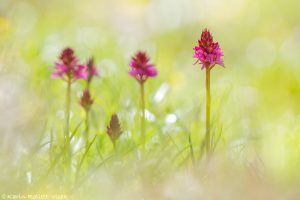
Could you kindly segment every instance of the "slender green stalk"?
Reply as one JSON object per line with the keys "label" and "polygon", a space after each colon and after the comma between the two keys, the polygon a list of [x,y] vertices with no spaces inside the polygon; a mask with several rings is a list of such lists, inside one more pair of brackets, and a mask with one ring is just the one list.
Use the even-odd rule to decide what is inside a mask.
{"label": "slender green stalk", "polygon": [[195,166],[196,162],[195,164],[195,159],[193,145],[191,138],[191,136],[189,133],[188,138],[189,144],[191,157],[193,166],[194,168]]}
{"label": "slender green stalk", "polygon": [[70,142],[69,131],[70,133],[70,113],[71,95],[71,86],[72,82],[71,81],[71,77],[68,77],[67,81],[67,85],[66,102],[66,122],[65,129],[64,140],[66,148],[65,151],[65,160],[66,170],[68,171],[70,167],[71,162]]}
{"label": "slender green stalk", "polygon": [[[89,125],[89,114],[90,109],[86,109],[85,112],[85,129],[86,139],[85,137],[86,141],[86,147],[85,147],[87,150],[90,143],[89,138],[90,133],[89,135],[90,130]],[[87,82],[86,88],[89,92],[90,91],[91,79],[88,79]]]}
{"label": "slender green stalk", "polygon": [[211,102],[210,85],[210,68],[206,68],[206,132],[205,139],[206,151],[207,157],[209,156],[211,149],[211,143],[210,126],[210,112]]}
{"label": "slender green stalk", "polygon": [[[54,162],[51,162],[50,166],[46,174],[43,175],[40,180],[45,180],[50,174],[54,169],[60,159],[60,158],[64,158],[65,156],[66,148],[66,144],[64,144],[62,148],[62,151],[56,156],[55,157],[53,161]],[[70,140],[74,137],[78,130],[82,122],[81,121],[72,133],[70,137]]]}
{"label": "slender green stalk", "polygon": [[50,136],[49,151],[49,158],[51,164],[53,160],[53,131],[51,128]]}
{"label": "slender green stalk", "polygon": [[145,148],[145,96],[144,87],[144,83],[143,81],[140,85],[141,91],[141,109],[142,113],[141,122],[141,137],[142,149],[144,152]]}
{"label": "slender green stalk", "polygon": [[87,149],[90,143],[89,140],[89,110],[86,110],[85,113],[86,117],[85,115],[85,130],[86,136],[85,134],[86,138],[85,137],[86,140],[86,149]]}
{"label": "slender green stalk", "polygon": [[113,141],[113,146],[115,154],[117,154],[116,143],[116,141]]}
{"label": "slender green stalk", "polygon": [[75,175],[77,181],[78,179],[80,170],[82,166],[83,162],[87,156],[92,145],[95,141],[97,137],[96,135],[88,145],[82,157],[81,158],[81,159],[78,165],[77,164],[76,177]]}

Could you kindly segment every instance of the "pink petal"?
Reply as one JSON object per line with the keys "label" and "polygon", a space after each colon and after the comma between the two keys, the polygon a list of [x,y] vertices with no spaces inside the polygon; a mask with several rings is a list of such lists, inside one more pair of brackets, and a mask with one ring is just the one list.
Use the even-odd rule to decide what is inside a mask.
{"label": "pink petal", "polygon": [[51,76],[51,78],[61,78],[63,75],[63,73],[59,72],[54,72]]}
{"label": "pink petal", "polygon": [[87,66],[83,65],[78,65],[75,69],[74,75],[76,79],[85,79],[85,81],[88,77]]}
{"label": "pink petal", "polygon": [[63,64],[59,63],[55,63],[56,72],[55,72],[50,76],[53,78],[58,78],[62,77],[66,72],[67,74],[68,67]]}
{"label": "pink petal", "polygon": [[157,71],[155,67],[150,67],[148,68],[147,69],[147,74],[145,75],[152,77],[158,76],[157,75]]}
{"label": "pink petal", "polygon": [[129,70],[129,74],[134,77],[135,77],[139,74],[137,70],[133,69],[132,68],[130,72]]}
{"label": "pink petal", "polygon": [[93,67],[92,70],[92,75],[97,76],[99,75],[96,67]]}
{"label": "pink petal", "polygon": [[57,70],[66,72],[68,68],[66,65],[59,63],[55,63],[55,67]]}

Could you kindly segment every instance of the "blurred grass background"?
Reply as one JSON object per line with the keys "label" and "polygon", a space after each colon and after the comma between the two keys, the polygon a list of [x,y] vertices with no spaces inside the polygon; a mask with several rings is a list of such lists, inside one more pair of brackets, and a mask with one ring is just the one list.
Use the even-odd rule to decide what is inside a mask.
{"label": "blurred grass background", "polygon": [[[300,0],[281,1],[261,0],[90,0],[83,1],[59,0],[46,1],[35,0],[1,0],[0,7],[0,106],[1,116],[0,125],[1,135],[0,148],[1,184],[11,191],[26,187],[29,175],[33,181],[46,170],[48,165],[48,146],[44,148],[35,155],[33,162],[28,162],[27,158],[32,156],[31,148],[40,140],[48,142],[51,132],[55,138],[57,149],[62,139],[64,119],[65,85],[62,81],[49,78],[54,70],[53,64],[64,46],[73,47],[83,63],[91,56],[95,57],[100,77],[94,80],[92,87],[92,95],[96,101],[93,107],[92,133],[101,137],[97,143],[104,157],[109,156],[112,151],[112,146],[105,133],[106,126],[112,113],[118,112],[124,133],[120,140],[119,151],[123,154],[136,147],[139,130],[138,116],[139,96],[138,84],[128,75],[130,58],[138,50],[147,50],[159,71],[159,77],[147,81],[146,88],[147,126],[149,162],[140,164],[135,158],[140,156],[136,150],[119,163],[112,164],[111,173],[99,169],[98,176],[90,180],[86,187],[93,186],[95,194],[86,199],[92,199],[99,191],[104,199],[120,199],[114,196],[114,187],[118,188],[125,199],[132,199],[132,195],[138,198],[137,193],[130,194],[131,188],[124,187],[123,182],[129,179],[134,190],[148,195],[149,199],[163,198],[152,186],[162,186],[166,199],[183,199],[176,188],[188,188],[186,199],[196,199],[199,194],[209,196],[219,190],[225,195],[233,188],[237,188],[242,181],[246,187],[258,192],[260,188],[243,176],[235,177],[241,167],[244,175],[244,166],[253,168],[265,177],[268,183],[262,190],[267,191],[277,188],[290,188],[294,193],[299,185],[300,147],[300,66],[300,16],[299,12]],[[202,29],[208,27],[223,49],[226,68],[214,67],[212,78],[212,92],[213,104],[212,109],[213,129],[215,134],[222,134],[216,150],[218,158],[212,171],[217,174],[213,186],[202,186],[202,178],[182,174],[181,162],[190,163],[187,134],[191,133],[195,152],[199,152],[200,143],[204,133],[205,109],[204,74],[194,63],[192,47],[196,45]],[[85,83],[80,81],[73,86],[71,127],[74,129],[84,117],[84,112],[78,102]],[[138,173],[146,174],[146,180],[140,180],[134,176],[134,170]],[[73,142],[80,146],[80,133]],[[232,187],[222,187],[232,180]],[[97,154],[96,162],[101,160]],[[106,174],[115,174],[111,178]]]}

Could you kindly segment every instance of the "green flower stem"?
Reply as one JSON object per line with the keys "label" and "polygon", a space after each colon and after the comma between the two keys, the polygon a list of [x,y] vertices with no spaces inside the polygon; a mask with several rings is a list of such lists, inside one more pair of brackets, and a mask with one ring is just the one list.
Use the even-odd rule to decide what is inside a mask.
{"label": "green flower stem", "polygon": [[85,133],[86,139],[85,137],[86,141],[86,148],[87,150],[90,143],[89,138],[89,128],[90,130],[89,125],[89,110],[86,110],[85,113],[86,117],[85,115],[85,131],[86,135]]}
{"label": "green flower stem", "polygon": [[191,137],[191,135],[189,132],[188,139],[190,149],[190,153],[192,161],[192,162],[194,168],[196,164],[195,159],[193,145]]}
{"label": "green flower stem", "polygon": [[[90,143],[89,139],[90,135],[89,137],[90,133],[89,135],[90,130],[89,125],[89,117],[90,109],[86,109],[88,110],[85,110],[85,130],[86,136],[85,134],[86,138],[85,137],[86,141],[86,148],[87,150]],[[92,79],[88,80],[87,81],[86,89],[89,91],[90,91],[91,80]]]}
{"label": "green flower stem", "polygon": [[209,156],[211,149],[211,143],[210,126],[210,118],[211,112],[210,114],[211,102],[210,85],[210,72],[211,68],[206,68],[206,130],[205,139],[206,151],[207,157]]}
{"label": "green flower stem", "polygon": [[144,86],[144,82],[143,82],[139,85],[141,85],[140,90],[141,88],[141,109],[142,113],[141,124],[141,138],[142,150],[144,153],[145,147],[145,97]]}
{"label": "green flower stem", "polygon": [[71,83],[72,85],[71,77],[68,77],[67,81],[67,85],[66,102],[66,122],[65,129],[64,140],[66,148],[65,151],[65,162],[66,170],[68,171],[70,168],[71,160],[70,141],[69,132],[70,134],[70,113],[71,95]]}
{"label": "green flower stem", "polygon": [[113,143],[114,152],[117,153],[116,145],[116,141],[115,140],[111,143]]}

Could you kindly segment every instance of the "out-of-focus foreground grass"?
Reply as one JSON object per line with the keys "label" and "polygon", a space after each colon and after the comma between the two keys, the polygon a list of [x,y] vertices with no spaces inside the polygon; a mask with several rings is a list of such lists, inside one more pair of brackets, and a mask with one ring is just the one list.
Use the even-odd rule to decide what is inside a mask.
{"label": "out-of-focus foreground grass", "polygon": [[[300,27],[299,0],[280,1],[266,0],[91,0],[84,1],[60,0],[43,1],[38,0],[0,0],[0,134],[0,192],[7,194],[29,193],[38,194],[52,194],[67,193],[70,199],[275,199],[295,199],[299,196],[300,138]],[[87,161],[80,172],[79,181],[66,189],[60,163],[49,173],[49,167],[58,154],[63,138],[65,94],[65,85],[62,81],[50,79],[54,62],[64,46],[73,46],[82,62],[91,56],[95,57],[100,76],[93,81],[92,93],[95,103],[92,108],[91,133],[98,136]],[[199,155],[200,144],[205,132],[205,104],[204,73],[194,62],[192,49],[200,35],[202,29],[208,27],[223,49],[226,68],[216,67],[212,72],[212,118],[214,135],[221,135],[214,157],[208,165],[199,161],[196,170],[192,168],[188,138],[190,133],[197,159]],[[159,76],[146,82],[147,132],[146,159],[141,159],[138,149],[139,121],[139,88],[135,80],[128,76],[130,57],[139,49],[148,51],[159,72]],[[105,132],[110,117],[113,112],[118,112],[124,133],[118,142],[117,153],[113,151],[112,145]],[[83,119],[84,113],[78,102],[85,83],[80,81],[73,86],[71,127],[73,131]],[[82,154],[80,138],[84,128],[80,126],[72,142],[74,167]],[[53,143],[49,144],[51,136]]]}

